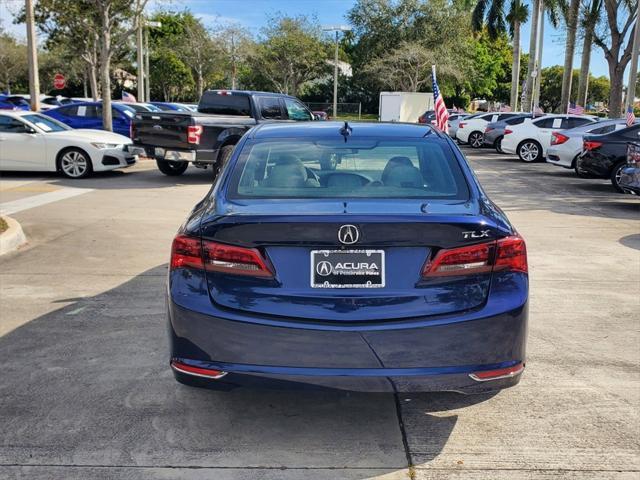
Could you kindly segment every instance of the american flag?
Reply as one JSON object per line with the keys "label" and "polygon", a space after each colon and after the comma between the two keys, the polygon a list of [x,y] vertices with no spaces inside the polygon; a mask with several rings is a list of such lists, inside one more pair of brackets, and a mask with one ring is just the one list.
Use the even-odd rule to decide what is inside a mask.
{"label": "american flag", "polygon": [[122,93],[122,101],[128,103],[136,103],[137,101],[134,95],[128,93],[124,91]]}
{"label": "american flag", "polygon": [[580,115],[584,114],[584,108],[580,105],[577,104],[573,102],[569,102],[567,108],[567,113],[570,114],[575,114]]}
{"label": "american flag", "polygon": [[630,127],[631,126],[635,123],[636,118],[634,114],[633,108],[632,106],[628,106],[626,114],[626,125]]}
{"label": "american flag", "polygon": [[436,126],[441,130],[448,133],[448,124],[449,114],[437,84],[436,75],[435,64],[432,67],[432,81],[434,100],[434,107],[436,115]]}

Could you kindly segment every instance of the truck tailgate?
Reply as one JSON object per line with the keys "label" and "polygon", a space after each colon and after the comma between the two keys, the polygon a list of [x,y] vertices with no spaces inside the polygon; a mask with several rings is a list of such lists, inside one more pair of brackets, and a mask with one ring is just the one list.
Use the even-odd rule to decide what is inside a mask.
{"label": "truck tailgate", "polygon": [[135,114],[132,124],[132,138],[135,144],[146,145],[150,145],[160,147],[169,147],[181,149],[190,149],[196,146],[187,142],[187,133],[189,125],[194,125],[193,119],[189,113],[144,112]]}

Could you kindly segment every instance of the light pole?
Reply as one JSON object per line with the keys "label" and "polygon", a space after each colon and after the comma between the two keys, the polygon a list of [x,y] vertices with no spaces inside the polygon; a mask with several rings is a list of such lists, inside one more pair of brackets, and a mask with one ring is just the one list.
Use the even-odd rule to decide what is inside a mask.
{"label": "light pole", "polygon": [[32,0],[26,0],[25,4],[27,33],[28,53],[28,62],[29,88],[31,109],[34,111],[39,111],[40,107],[40,97],[39,76],[37,50],[37,39],[35,30],[34,13],[33,3]]}
{"label": "light pole", "polygon": [[627,101],[624,110],[623,116],[626,115],[627,108],[630,107],[633,109],[635,99],[638,62],[640,43],[640,2],[637,2],[637,10],[635,32],[632,48],[632,55],[629,76],[629,82],[627,90]]}
{"label": "light pole", "polygon": [[328,32],[335,31],[335,41],[334,64],[334,74],[333,97],[333,115],[334,119],[337,119],[337,100],[338,78],[338,46],[339,32],[346,32],[351,30],[350,26],[342,25],[335,25],[333,26],[329,26],[323,27],[322,31]]}

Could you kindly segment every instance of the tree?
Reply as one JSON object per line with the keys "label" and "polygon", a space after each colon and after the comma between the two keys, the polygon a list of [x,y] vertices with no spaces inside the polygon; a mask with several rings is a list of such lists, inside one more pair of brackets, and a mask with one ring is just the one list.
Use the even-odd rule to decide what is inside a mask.
{"label": "tree", "polygon": [[505,17],[504,0],[479,0],[474,9],[472,15],[472,26],[475,32],[480,32],[485,24],[490,38],[494,40],[498,38],[500,34],[505,32],[507,22],[509,26],[509,30],[513,43],[513,52],[511,85],[510,98],[510,104],[513,111],[517,110],[518,97],[520,61],[520,32],[521,24],[527,21],[529,14],[528,7],[519,0],[511,0],[509,9]]}
{"label": "tree", "polygon": [[328,47],[322,42],[319,27],[305,16],[292,17],[283,16],[274,18],[269,21],[270,26],[263,29],[261,39],[248,59],[251,68],[262,76],[279,92],[296,95],[304,83],[317,78],[328,72]]}
{"label": "tree", "polygon": [[578,104],[585,106],[587,103],[587,95],[589,75],[591,54],[593,43],[594,30],[600,18],[602,8],[603,0],[591,0],[590,4],[583,10],[581,23],[583,30],[583,42],[579,80],[578,87],[578,92],[576,100]]}
{"label": "tree", "polygon": [[190,70],[182,61],[173,50],[166,48],[162,48],[154,53],[150,58],[150,74],[153,96],[160,97],[165,101],[173,101],[182,96],[195,85],[192,74]]}
{"label": "tree", "polygon": [[611,118],[621,117],[622,111],[622,95],[625,69],[631,59],[633,38],[636,26],[636,9],[637,3],[630,0],[604,0],[604,9],[606,13],[606,25],[594,32],[594,43],[603,50],[608,64],[611,87],[609,101],[609,114]]}
{"label": "tree", "polygon": [[10,35],[0,31],[0,89],[5,91],[11,95],[12,86],[24,85],[27,78],[27,55],[26,46],[16,41],[16,39]]}
{"label": "tree", "polygon": [[[554,111],[564,107],[561,95],[564,72],[564,67],[557,65],[542,70],[542,75],[540,105],[545,111]],[[606,101],[610,93],[610,86],[609,81],[606,76],[598,77],[589,76],[589,82],[590,86],[588,102],[584,102],[589,104]],[[572,75],[572,82],[576,82],[580,74],[580,70],[573,70]],[[576,101],[578,92],[574,91],[569,98],[570,101]]]}
{"label": "tree", "polygon": [[237,88],[239,73],[242,69],[246,67],[246,62],[251,52],[254,45],[249,33],[246,29],[237,25],[228,25],[219,29],[215,34],[216,42],[221,46],[224,63],[231,89]]}
{"label": "tree", "polygon": [[580,0],[570,0],[569,7],[565,16],[566,20],[567,36],[565,46],[565,54],[563,74],[560,111],[566,111],[571,93],[572,83],[573,59],[575,52],[576,37],[577,33],[578,13]]}

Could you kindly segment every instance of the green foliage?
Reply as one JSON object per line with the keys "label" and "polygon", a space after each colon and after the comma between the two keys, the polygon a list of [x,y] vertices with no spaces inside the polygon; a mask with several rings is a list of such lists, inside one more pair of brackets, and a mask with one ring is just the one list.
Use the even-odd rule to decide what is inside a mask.
{"label": "green foliage", "polygon": [[[566,106],[560,105],[561,98],[563,67],[557,65],[542,69],[541,73],[542,77],[540,92],[540,106],[547,112],[564,112]],[[606,102],[609,96],[610,90],[610,83],[607,77],[594,77],[590,75],[588,85],[588,94],[587,103],[592,104],[596,102]],[[573,70],[572,79],[571,101],[574,102],[577,96],[577,87],[579,79],[579,70]]]}
{"label": "green foliage", "polygon": [[160,48],[153,53],[150,58],[151,85],[152,89],[152,97],[157,98],[161,98],[165,101],[172,101],[184,99],[194,86],[194,82],[192,74],[190,70],[180,59],[173,50],[165,48]]}

